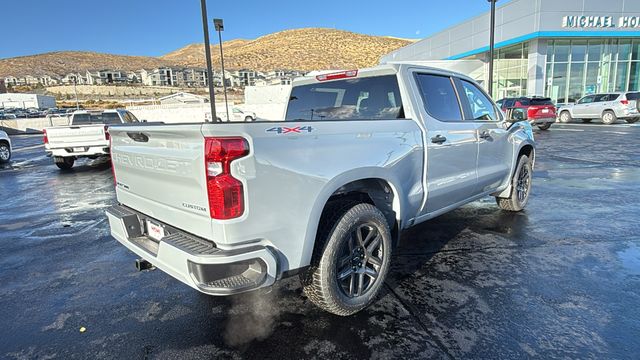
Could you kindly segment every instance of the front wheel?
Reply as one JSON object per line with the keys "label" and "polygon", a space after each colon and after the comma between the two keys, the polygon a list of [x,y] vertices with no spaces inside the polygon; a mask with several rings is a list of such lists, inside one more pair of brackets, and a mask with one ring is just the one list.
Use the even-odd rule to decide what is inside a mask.
{"label": "front wheel", "polygon": [[302,277],[304,292],[312,303],[326,311],[341,316],[351,315],[371,304],[382,287],[388,271],[391,255],[391,234],[388,223],[380,210],[371,204],[363,203],[336,201],[324,212],[317,238],[317,246],[313,256],[311,267]]}
{"label": "front wheel", "polygon": [[609,110],[608,110],[604,112],[602,116],[602,122],[605,124],[609,125],[614,124],[617,120],[617,118],[614,112]]}
{"label": "front wheel", "polygon": [[256,121],[252,118],[254,117],[248,116],[246,116],[244,120],[245,122],[249,122]]}
{"label": "front wheel", "polygon": [[7,142],[0,142],[0,163],[4,163],[8,162],[11,158],[11,149]]}
{"label": "front wheel", "polygon": [[526,155],[522,155],[519,160],[514,173],[511,184],[512,188],[510,196],[507,198],[496,197],[496,201],[499,207],[504,210],[516,212],[521,211],[527,204],[529,198],[532,182],[532,173],[533,175],[532,166],[530,160]]}
{"label": "front wheel", "polygon": [[73,157],[56,157],[55,156],[54,161],[57,167],[62,170],[68,170],[72,168],[74,164],[75,160]]}
{"label": "front wheel", "polygon": [[562,111],[560,114],[559,118],[560,122],[564,123],[568,123],[572,120],[571,115],[569,112],[570,111]]}
{"label": "front wheel", "polygon": [[548,130],[552,124],[553,123],[542,123],[537,125],[540,130]]}

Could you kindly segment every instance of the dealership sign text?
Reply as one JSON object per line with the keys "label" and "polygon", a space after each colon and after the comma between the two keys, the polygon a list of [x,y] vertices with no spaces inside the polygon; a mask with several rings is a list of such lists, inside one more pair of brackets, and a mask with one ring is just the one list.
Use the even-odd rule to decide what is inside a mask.
{"label": "dealership sign text", "polygon": [[617,25],[613,20],[613,16],[587,16],[584,15],[580,16],[563,16],[562,27],[573,28],[612,28],[616,27],[623,28],[640,28],[640,16],[623,16],[618,18]]}

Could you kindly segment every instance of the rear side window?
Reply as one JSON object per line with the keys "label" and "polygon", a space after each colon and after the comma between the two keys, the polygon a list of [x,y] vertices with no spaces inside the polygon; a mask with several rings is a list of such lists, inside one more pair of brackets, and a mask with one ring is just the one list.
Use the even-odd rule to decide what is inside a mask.
{"label": "rear side window", "polygon": [[386,75],[382,76],[358,78],[297,86],[293,88],[289,100],[285,121],[314,120],[354,120],[377,119],[391,119],[404,118],[404,114],[396,75]]}
{"label": "rear side window", "polygon": [[460,105],[451,78],[447,76],[434,75],[428,74],[417,74],[416,77],[418,85],[420,89],[425,106],[425,110],[432,116],[438,120],[443,121],[462,121],[462,115]]}
{"label": "rear side window", "polygon": [[466,118],[470,117],[469,120],[482,121],[494,121],[498,120],[498,115],[495,107],[492,101],[475,85],[465,80],[461,80],[460,83],[461,83],[464,96],[467,100],[468,110],[469,114]]}
{"label": "rear side window", "polygon": [[634,93],[627,93],[626,95],[626,99],[629,100],[636,100],[640,99],[640,93],[636,92],[632,92]]}

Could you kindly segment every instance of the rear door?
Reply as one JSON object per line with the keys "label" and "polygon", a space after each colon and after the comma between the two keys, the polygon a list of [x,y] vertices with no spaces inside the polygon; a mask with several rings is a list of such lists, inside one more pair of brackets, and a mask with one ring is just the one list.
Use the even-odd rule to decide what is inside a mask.
{"label": "rear door", "polygon": [[508,139],[507,131],[502,125],[502,116],[487,94],[472,82],[462,79],[455,79],[461,99],[464,111],[464,122],[475,125],[478,146],[477,169],[477,186],[473,192],[477,194],[496,190],[506,179],[510,174],[512,154],[512,146]]}
{"label": "rear door", "polygon": [[477,151],[476,126],[464,123],[462,110],[454,82],[450,76],[430,73],[416,72],[414,75],[422,103],[418,110],[425,120],[427,149],[426,154],[427,162],[426,166],[427,196],[426,204],[421,214],[432,213],[473,197],[477,182],[476,163]]}

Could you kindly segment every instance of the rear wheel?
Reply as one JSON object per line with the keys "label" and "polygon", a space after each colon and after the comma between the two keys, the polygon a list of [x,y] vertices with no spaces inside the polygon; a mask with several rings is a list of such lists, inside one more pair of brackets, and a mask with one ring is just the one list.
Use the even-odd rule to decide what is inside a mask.
{"label": "rear wheel", "polygon": [[371,204],[348,201],[338,201],[329,205],[323,216],[317,239],[319,245],[316,249],[309,269],[302,277],[304,292],[312,303],[326,311],[342,316],[354,314],[369,305],[380,291],[388,272],[391,255],[391,233],[386,220],[381,211]]}
{"label": "rear wheel", "polygon": [[73,157],[54,157],[54,161],[56,165],[59,169],[66,170],[70,169],[73,167],[75,160]]}
{"label": "rear wheel", "polygon": [[571,113],[570,115],[569,111],[562,111],[560,114],[559,118],[560,122],[564,123],[568,123],[572,120]]}
{"label": "rear wheel", "polygon": [[4,163],[9,161],[11,157],[11,149],[8,143],[4,142],[0,142],[0,163]]}
{"label": "rear wheel", "polygon": [[537,125],[540,130],[548,130],[552,124],[553,123],[542,123]]}
{"label": "rear wheel", "polygon": [[514,173],[511,184],[512,188],[510,196],[507,198],[502,198],[496,197],[496,201],[499,207],[504,210],[517,212],[523,210],[527,203],[529,198],[532,182],[532,175],[533,173],[531,163],[529,159],[526,155],[522,155],[519,159],[518,164]]}
{"label": "rear wheel", "polygon": [[636,122],[640,119],[638,118],[628,118],[627,117],[626,122],[631,124]]}
{"label": "rear wheel", "polygon": [[617,120],[617,118],[614,112],[610,110],[608,110],[603,113],[602,118],[603,123],[609,125],[614,124]]}

